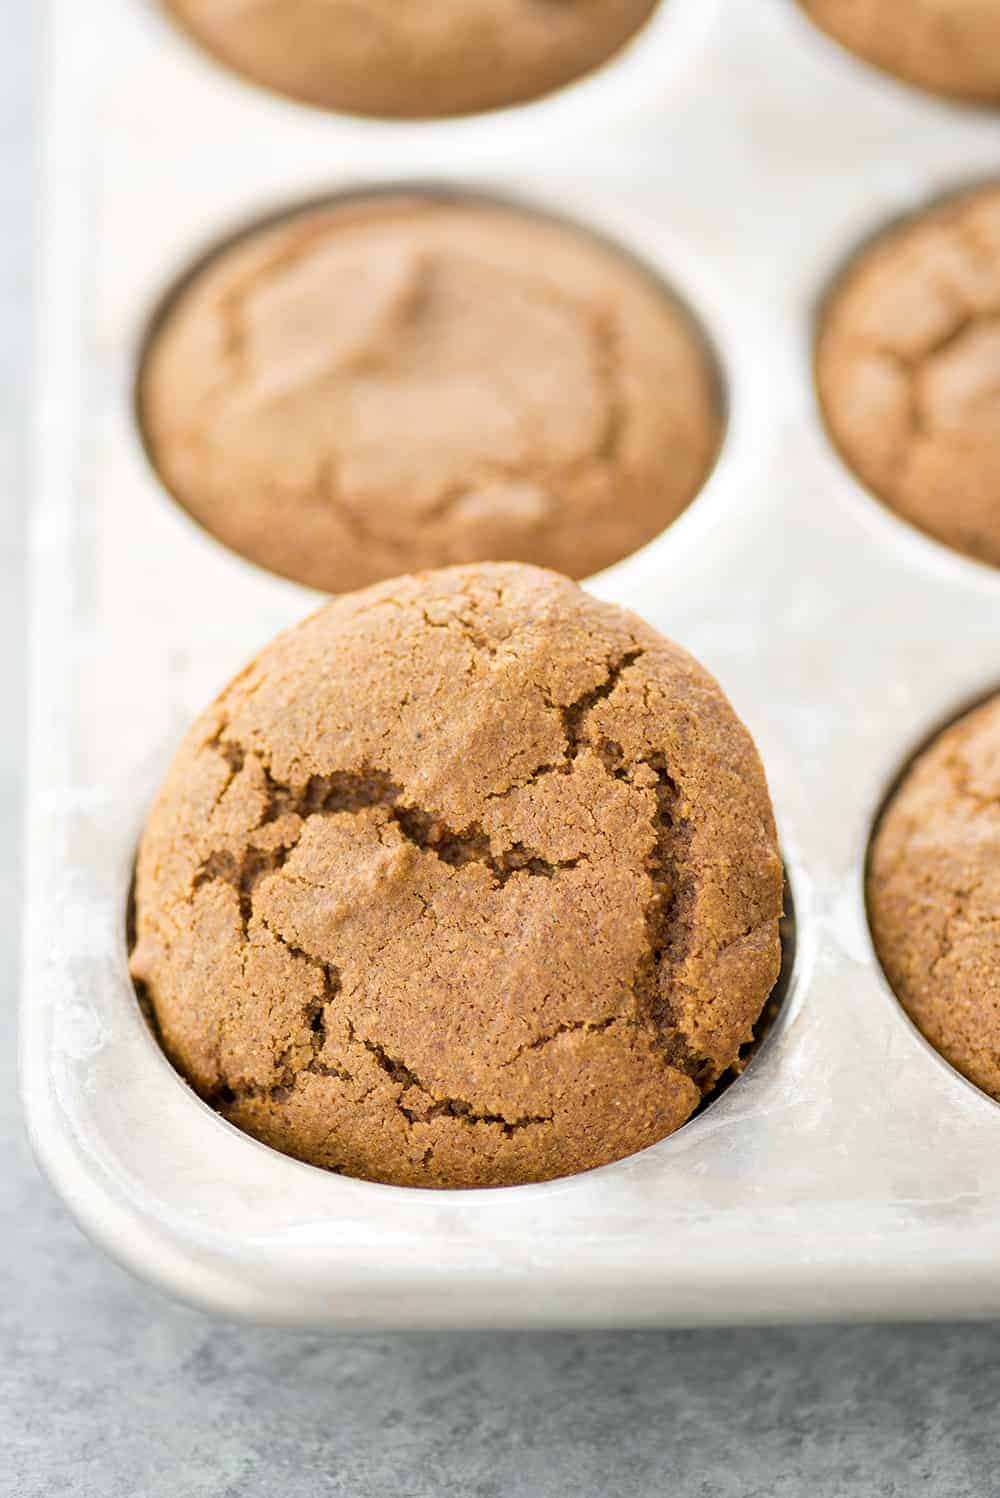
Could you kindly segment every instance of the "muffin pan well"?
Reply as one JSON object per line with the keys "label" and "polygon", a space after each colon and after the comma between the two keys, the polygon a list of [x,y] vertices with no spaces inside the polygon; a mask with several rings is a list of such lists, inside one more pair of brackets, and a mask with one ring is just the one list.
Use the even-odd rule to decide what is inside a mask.
{"label": "muffin pan well", "polygon": [[338,598],[275,640],[226,687],[186,734],[146,821],[136,863],[130,970],[159,1042],[187,1083],[234,1125],[289,1155],[343,1175],[412,1187],[514,1186],[560,1178],[632,1155],[677,1130],[738,1066],[781,975],[783,872],[764,771],[750,737],[712,678],[688,655],[635,617],[552,572],[515,563],[479,563],[403,577]]}
{"label": "muffin pan well", "polygon": [[279,7],[265,0],[237,9],[216,0],[162,0],[167,11],[195,42],[240,76],[307,104],[362,115],[418,119],[474,114],[544,97],[609,64],[649,22],[659,0],[597,0],[560,7],[539,5],[537,0],[438,0],[435,5],[405,6],[394,0],[356,0],[351,6],[331,6],[327,0],[285,0]]}
{"label": "muffin pan well", "polygon": [[869,851],[866,887],[868,911],[876,949],[888,981],[905,1010],[922,1034],[959,1073],[1000,1103],[1000,979],[997,972],[1000,949],[1000,696],[996,693],[967,709],[933,735],[904,770],[881,811]]}
{"label": "muffin pan well", "polygon": [[[54,0],[50,30],[34,532],[35,608],[22,1083],[37,1154],[84,1227],[137,1272],[199,1304],[258,1319],[317,1326],[630,1325],[860,1316],[1000,1314],[1000,1108],[957,1077],[912,1029],[881,975],[869,934],[862,886],[871,825],[911,745],[996,683],[1000,653],[1000,576],[916,533],[869,497],[831,449],[818,417],[810,367],[817,303],[864,233],[996,164],[993,121],[949,109],[848,66],[785,0],[731,7],[663,88],[612,117],[586,84],[560,96],[560,140],[527,126],[530,112],[404,130],[355,126],[244,88],[170,35],[143,0],[113,0],[96,50],[78,6]],[[767,770],[796,901],[798,952],[787,1001],[748,1073],[677,1134],[622,1162],[553,1183],[496,1191],[412,1192],[323,1174],[239,1135],[184,1089],[147,1031],[127,976],[123,917],[137,835],[151,791],[184,725],[261,643],[312,608],[317,596],[251,567],[190,525],[147,468],[131,400],[140,345],[154,305],[184,266],[228,228],[313,195],[428,178],[519,198],[603,231],[655,266],[700,314],[726,374],[730,418],[721,456],[702,494],[660,538],[589,582],[594,593],[632,606],[714,671],[756,740]],[[698,0],[666,0],[663,15],[708,14]]]}
{"label": "muffin pan well", "polygon": [[1000,183],[993,180],[935,202],[877,234],[848,263],[830,291],[818,320],[816,378],[825,423],[844,460],[892,511],[934,538],[977,560],[1000,566]]}
{"label": "muffin pan well", "polygon": [[411,570],[500,558],[550,567],[579,579],[617,561],[666,528],[700,491],[717,458],[724,418],[721,372],[696,318],[664,281],[623,249],[566,221],[480,195],[382,184],[377,192],[352,192],[258,223],[203,257],[167,296],[150,329],[137,378],[137,415],[151,461],[180,505],[237,553],[281,575],[328,592],[344,592]]}
{"label": "muffin pan well", "polygon": [[[377,0],[390,24],[377,43],[383,57],[396,59],[374,83],[357,65],[346,71],[343,62],[373,45],[372,27],[365,37],[359,5],[347,48],[312,47],[310,57],[281,55],[289,26],[316,28],[315,4],[328,11],[328,0],[285,0],[271,11],[269,34],[205,18],[215,0],[123,0],[131,13],[115,20],[116,31],[130,25],[144,33],[140,45],[154,45],[171,67],[176,87],[193,87],[205,101],[225,92],[230,106],[259,123],[312,116],[312,131],[334,131],[353,146],[375,140],[406,146],[417,128],[424,153],[439,142],[466,147],[478,157],[487,133],[496,132],[501,150],[516,144],[533,152],[544,139],[549,150],[575,135],[584,109],[605,128],[617,120],[657,115],[663,93],[683,90],[690,62],[708,39],[726,0],[587,0],[590,19],[576,3],[557,22],[559,38],[540,48],[531,33],[550,0],[504,0],[506,30],[488,66],[467,65],[457,78],[448,53],[469,50],[500,22],[501,5],[465,5],[464,25],[419,16],[428,6],[416,6],[402,28],[396,22],[397,0]],[[422,59],[411,44],[423,30]],[[518,10],[531,24],[516,29]],[[417,118],[415,89],[421,90],[421,112]]]}

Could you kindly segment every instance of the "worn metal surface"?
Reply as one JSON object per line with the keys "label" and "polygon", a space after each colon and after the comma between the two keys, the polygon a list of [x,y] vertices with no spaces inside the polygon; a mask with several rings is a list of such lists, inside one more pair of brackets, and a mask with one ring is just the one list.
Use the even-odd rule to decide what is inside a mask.
{"label": "worn metal surface", "polygon": [[[32,558],[35,587],[23,1092],[37,1154],[86,1230],[134,1270],[195,1303],[262,1320],[319,1327],[609,1326],[871,1316],[983,1315],[1000,1311],[1000,1109],[953,1074],[915,1033],[886,989],[871,952],[860,889],[871,819],[899,766],[935,725],[1000,682],[1000,576],[919,538],[864,495],[830,452],[815,417],[809,370],[813,310],[827,280],[861,237],[911,204],[996,167],[996,121],[916,96],[853,65],[807,29],[787,0],[749,0],[720,14],[696,0],[666,0],[665,18],[614,78],[566,95],[552,111],[422,128],[360,125],[315,114],[244,87],[189,50],[142,0],[108,0],[99,32],[70,0],[52,0],[45,113],[39,400]],[[143,1028],[124,969],[124,898],[131,852],[150,789],[188,718],[267,637],[311,608],[314,596],[248,566],[198,531],[165,496],[143,460],[130,402],[137,353],[150,312],[168,284],[210,243],[279,204],[364,183],[416,179],[512,193],[611,233],[664,271],[704,319],[726,370],[731,411],[726,449],[709,485],[685,517],[643,552],[593,581],[594,591],[634,606],[713,668],[759,742],[776,802],[798,913],[798,959],[783,1016],[745,1078],[680,1133],[630,1160],[571,1180],[501,1192],[421,1193],[331,1177],[276,1155],[225,1125],[181,1085]]]}

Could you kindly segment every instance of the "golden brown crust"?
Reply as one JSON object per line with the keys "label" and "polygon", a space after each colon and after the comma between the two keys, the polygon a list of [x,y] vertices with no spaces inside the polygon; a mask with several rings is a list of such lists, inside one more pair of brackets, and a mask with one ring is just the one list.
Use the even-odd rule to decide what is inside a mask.
{"label": "golden brown crust", "polygon": [[799,0],[808,14],[821,28],[862,59],[918,87],[967,101],[1000,104],[1000,13],[995,0],[890,0]]}
{"label": "golden brown crust", "polygon": [[660,532],[694,497],[715,458],[721,428],[712,364],[699,336],[663,287],[626,258],[578,230],[514,209],[390,195],[308,211],[251,234],[213,259],[181,294],[154,338],[141,381],[142,417],[154,461],[179,502],[228,546],[270,569],[328,592],[346,591],[399,573],[444,564],[501,558],[546,564],[579,578],[618,560]]}
{"label": "golden brown crust", "polygon": [[961,552],[1000,566],[1000,188],[989,187],[956,199],[887,233],[858,258],[834,293],[823,320],[817,352],[817,379],[824,415],[834,441],[863,482],[906,520]]}
{"label": "golden brown crust", "polygon": [[933,1045],[963,1074],[1000,1101],[1000,697],[995,697],[944,731],[916,761],[889,804],[873,842],[868,878],[868,899],[873,935],[886,975],[907,1012]]}
{"label": "golden brown crust", "polygon": [[782,873],[766,782],[752,742],[715,683],[690,657],[633,616],[589,598],[566,579],[525,566],[493,565],[398,579],[337,601],[274,642],[229,687],[188,733],[148,819],[137,864],[134,974],[149,1000],[165,1050],[194,1087],[240,1127],[282,1150],[334,1170],[392,1183],[431,1186],[495,1185],[546,1179],[615,1160],[654,1142],[682,1124],[747,1042],[778,973]]}
{"label": "golden brown crust", "polygon": [[200,44],[232,69],[271,89],[318,107],[376,116],[419,118],[461,115],[532,100],[565,85],[602,65],[636,34],[656,7],[657,0],[442,0],[414,4],[391,0],[165,0],[167,8]]}

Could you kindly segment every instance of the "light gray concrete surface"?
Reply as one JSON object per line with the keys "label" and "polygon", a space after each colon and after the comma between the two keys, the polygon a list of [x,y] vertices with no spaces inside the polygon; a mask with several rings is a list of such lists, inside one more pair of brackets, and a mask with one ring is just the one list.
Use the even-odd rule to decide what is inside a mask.
{"label": "light gray concrete surface", "polygon": [[0,971],[4,976],[0,1055],[0,1494],[5,1498],[250,1498],[273,1493],[285,1498],[563,1498],[567,1495],[691,1498],[910,1498],[985,1498],[1000,1493],[1000,1327],[855,1328],[626,1335],[320,1338],[220,1325],[165,1300],[132,1280],[87,1243],[37,1174],[23,1139],[16,1104],[14,1049],[17,931],[17,854],[23,661],[23,531],[28,480],[26,441],[31,178],[28,34],[34,5],[0,2],[0,328],[0,493],[0,651]]}

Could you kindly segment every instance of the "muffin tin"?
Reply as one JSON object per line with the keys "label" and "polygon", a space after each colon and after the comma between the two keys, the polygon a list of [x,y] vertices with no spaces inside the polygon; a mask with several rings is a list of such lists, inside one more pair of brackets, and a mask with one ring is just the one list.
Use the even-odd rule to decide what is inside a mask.
{"label": "muffin tin", "polygon": [[[866,849],[877,810],[903,764],[934,728],[1000,685],[1000,575],[917,534],[865,494],[830,447],[817,415],[810,371],[815,313],[827,285],[861,240],[902,212],[1000,166],[1000,117],[927,99],[853,64],[786,0],[672,1],[618,63],[547,101],[478,119],[405,126],[353,121],[274,99],[207,63],[142,0],[108,0],[99,33],[73,0],[50,0],[33,536],[34,607],[22,1087],[38,1157],[85,1229],[134,1271],[204,1307],[271,1322],[335,1327],[592,1326],[1000,1313],[1000,1108],[953,1072],[913,1029],[885,984],[872,950],[862,898]],[[635,608],[712,668],[756,738],[769,776],[796,906],[797,956],[782,1011],[744,1076],[674,1136],[623,1162],[547,1185],[449,1193],[403,1190],[328,1175],[272,1152],[219,1120],[176,1077],[144,1025],[126,972],[125,909],[135,841],[150,794],[186,722],[265,640],[312,608],[317,596],[250,566],[201,532],[165,494],[144,459],[133,403],[136,364],[153,310],[180,273],[235,228],[301,201],[362,186],[427,182],[519,199],[605,233],[659,268],[704,322],[725,374],[730,417],[723,451],[704,492],[664,535],[588,584],[598,594]]]}

